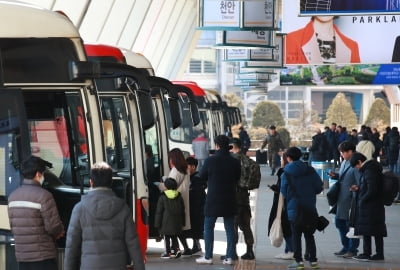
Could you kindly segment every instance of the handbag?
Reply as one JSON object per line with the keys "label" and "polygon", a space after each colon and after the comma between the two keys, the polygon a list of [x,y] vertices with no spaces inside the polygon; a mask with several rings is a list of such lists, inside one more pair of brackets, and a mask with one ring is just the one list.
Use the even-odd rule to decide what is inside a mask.
{"label": "handbag", "polygon": [[337,203],[340,191],[340,187],[341,183],[342,182],[338,181],[332,185],[329,189],[326,195],[328,202],[328,203],[330,206],[334,206]]}
{"label": "handbag", "polygon": [[283,232],[281,224],[281,216],[283,205],[283,197],[281,193],[279,196],[277,209],[277,213],[275,218],[270,229],[269,239],[270,239],[272,246],[276,247],[280,247],[283,241]]}
{"label": "handbag", "polygon": [[318,219],[316,229],[319,231],[323,231],[329,224],[329,220],[323,216],[319,216]]}

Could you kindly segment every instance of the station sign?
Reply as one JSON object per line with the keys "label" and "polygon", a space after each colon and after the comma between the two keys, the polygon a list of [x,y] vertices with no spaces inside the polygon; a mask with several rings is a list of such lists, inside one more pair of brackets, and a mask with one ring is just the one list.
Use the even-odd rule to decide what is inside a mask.
{"label": "station sign", "polygon": [[280,17],[279,14],[279,6],[282,0],[273,0],[241,1],[233,0],[229,1],[225,0],[201,0],[199,8],[199,29],[204,30],[239,30],[262,29],[267,30],[278,29]]}

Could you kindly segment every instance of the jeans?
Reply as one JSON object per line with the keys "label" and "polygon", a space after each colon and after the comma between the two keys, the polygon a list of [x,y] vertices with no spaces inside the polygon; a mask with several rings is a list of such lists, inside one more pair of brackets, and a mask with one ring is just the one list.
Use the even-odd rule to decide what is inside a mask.
{"label": "jeans", "polygon": [[349,222],[350,221],[341,219],[335,218],[335,224],[337,229],[338,229],[341,241],[342,246],[342,250],[340,251],[347,252],[351,252],[356,254],[357,253],[360,240],[357,238],[348,238],[346,235],[349,230]]}
{"label": "jeans", "polygon": [[[204,225],[204,232],[205,254],[205,258],[210,260],[213,256],[214,236],[214,229],[217,217],[205,216]],[[234,216],[229,217],[223,217],[226,234],[227,241],[226,258],[235,258],[236,254],[235,232],[234,231]]]}
{"label": "jeans", "polygon": [[293,241],[294,257],[297,263],[303,261],[302,254],[302,243],[301,238],[303,233],[304,235],[306,246],[306,253],[307,259],[311,262],[315,262],[317,261],[316,254],[316,246],[314,236],[315,229],[311,231],[301,226],[298,226],[291,222],[292,236]]}
{"label": "jeans", "polygon": [[293,241],[292,236],[287,236],[289,237],[284,237],[285,243],[285,253],[293,252]]}

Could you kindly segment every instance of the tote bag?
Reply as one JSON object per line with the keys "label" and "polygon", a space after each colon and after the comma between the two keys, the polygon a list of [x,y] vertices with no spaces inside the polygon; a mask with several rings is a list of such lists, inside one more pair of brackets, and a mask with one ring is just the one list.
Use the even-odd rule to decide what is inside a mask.
{"label": "tote bag", "polygon": [[281,223],[281,215],[283,207],[283,197],[280,193],[279,197],[276,216],[273,222],[271,227],[269,236],[271,243],[274,247],[280,247],[283,241],[283,233]]}

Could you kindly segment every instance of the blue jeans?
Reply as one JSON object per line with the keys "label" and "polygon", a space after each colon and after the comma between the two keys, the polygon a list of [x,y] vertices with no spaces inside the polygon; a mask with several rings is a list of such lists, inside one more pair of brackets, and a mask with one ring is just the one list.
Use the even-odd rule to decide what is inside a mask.
{"label": "blue jeans", "polygon": [[[213,256],[214,234],[214,229],[217,217],[205,216],[204,225],[204,231],[205,253],[205,258],[210,260]],[[234,216],[229,217],[223,217],[226,234],[227,241],[226,258],[235,258],[236,254],[235,232],[234,231]]]}
{"label": "blue jeans", "polygon": [[287,236],[289,237],[284,237],[285,243],[285,253],[292,252],[293,252],[293,243],[292,243],[293,241],[292,236]]}
{"label": "blue jeans", "polygon": [[337,229],[338,229],[341,241],[342,246],[342,250],[340,251],[356,253],[358,252],[359,241],[360,242],[358,238],[348,238],[346,235],[349,230],[349,222],[350,221],[341,219],[335,218],[335,224]]}

